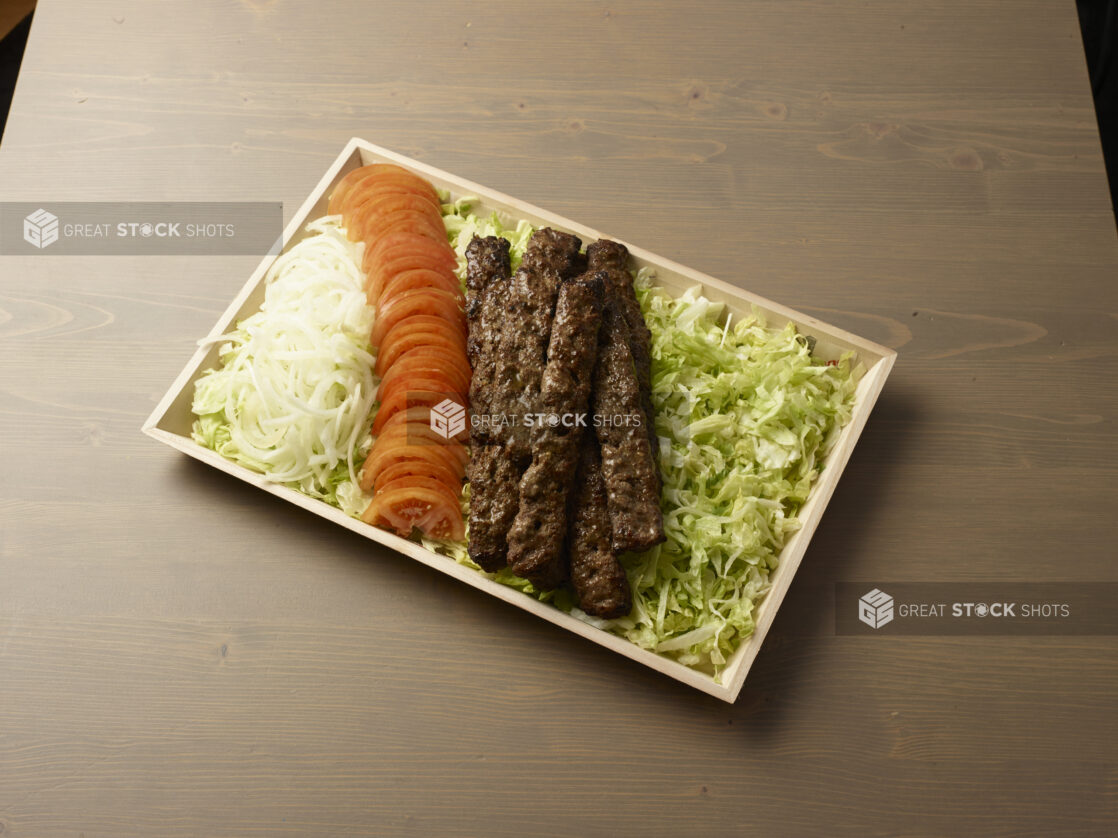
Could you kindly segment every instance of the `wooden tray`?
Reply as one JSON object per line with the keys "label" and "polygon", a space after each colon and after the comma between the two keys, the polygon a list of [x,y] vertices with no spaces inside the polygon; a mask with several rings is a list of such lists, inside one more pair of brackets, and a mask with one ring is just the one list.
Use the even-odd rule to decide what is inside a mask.
{"label": "wooden tray", "polygon": [[[771,589],[755,611],[756,627],[753,635],[741,644],[717,679],[594,627],[406,539],[354,519],[327,504],[266,480],[263,476],[226,459],[191,440],[194,417],[191,410],[195,379],[205,370],[218,365],[219,343],[204,343],[187,364],[143,426],[144,433],[210,465],[514,605],[729,703],[735,700],[764,639],[897,355],[894,351],[626,243],[637,266],[653,266],[658,284],[676,295],[700,283],[707,298],[725,303],[735,317],[746,316],[756,306],[775,328],[793,321],[801,333],[817,338],[815,354],[826,359],[836,358],[844,351],[854,351],[867,370],[857,388],[852,417],[827,458],[827,465],[798,514],[802,527],[785,545],[771,579]],[[284,231],[283,252],[304,236],[304,224],[326,213],[327,198],[336,183],[351,169],[376,162],[392,162],[416,171],[454,197],[476,196],[475,212],[498,210],[514,219],[524,218],[535,226],[548,226],[574,233],[588,243],[608,235],[354,137],[330,167]],[[276,256],[265,257],[207,337],[216,338],[259,309],[263,299],[265,274]]]}

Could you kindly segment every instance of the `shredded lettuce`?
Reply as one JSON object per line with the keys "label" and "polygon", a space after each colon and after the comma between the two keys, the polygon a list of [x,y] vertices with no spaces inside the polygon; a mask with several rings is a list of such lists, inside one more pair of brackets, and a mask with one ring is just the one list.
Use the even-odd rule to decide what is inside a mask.
{"label": "shredded lettuce", "polygon": [[637,296],[652,334],[652,380],[655,426],[661,445],[660,465],[664,480],[662,502],[667,542],[643,554],[622,557],[634,591],[634,609],[628,617],[613,621],[609,628],[642,647],[673,656],[683,663],[717,672],[741,642],[754,631],[754,608],[767,589],[784,543],[801,526],[795,516],[823,467],[823,460],[851,415],[856,385],[863,372],[849,353],[831,365],[813,356],[814,341],[799,334],[791,323],[781,329],[769,328],[759,313],[733,323],[721,304],[705,299],[695,288],[676,298],[653,286],[650,272],[644,269],[636,279]]}
{"label": "shredded lettuce", "polygon": [[361,246],[347,241],[339,216],[325,216],[306,225],[309,236],[275,260],[266,277],[265,298],[259,311],[239,323],[233,331],[219,337],[221,366],[207,371],[197,380],[192,408],[197,417],[191,434],[197,442],[280,483],[344,509],[351,515],[360,514],[356,469],[368,445],[367,422],[377,389],[368,340],[375,312],[366,302],[360,265]]}
{"label": "shredded lettuce", "polygon": [[454,202],[447,202],[442,205],[443,218],[451,245],[457,254],[459,266],[458,273],[460,278],[464,280],[466,268],[466,250],[473,237],[501,236],[510,242],[510,258],[512,270],[516,270],[519,266],[529,239],[535,229],[523,218],[511,226],[512,222],[495,210],[487,216],[481,216],[471,210],[478,199],[474,197],[464,197]]}

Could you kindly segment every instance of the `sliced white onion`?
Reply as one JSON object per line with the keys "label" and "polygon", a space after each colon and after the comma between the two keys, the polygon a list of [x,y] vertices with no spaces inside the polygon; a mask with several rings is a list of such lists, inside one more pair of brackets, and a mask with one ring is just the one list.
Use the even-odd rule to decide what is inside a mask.
{"label": "sliced white onion", "polygon": [[303,492],[322,497],[332,493],[331,477],[343,461],[354,484],[359,441],[364,440],[377,386],[368,342],[375,310],[366,303],[364,276],[360,268],[363,245],[348,241],[339,216],[324,216],[307,225],[308,236],[275,260],[266,277],[265,299],[259,311],[238,324],[236,331],[221,337],[223,366],[199,380],[194,409],[210,413],[221,412],[230,429],[230,445],[222,453],[257,468],[273,481],[297,485]]}

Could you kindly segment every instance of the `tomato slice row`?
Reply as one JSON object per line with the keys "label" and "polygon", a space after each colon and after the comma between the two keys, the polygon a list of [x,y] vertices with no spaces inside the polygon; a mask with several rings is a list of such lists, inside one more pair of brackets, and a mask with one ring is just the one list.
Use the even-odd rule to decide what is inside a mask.
{"label": "tomato slice row", "polygon": [[385,374],[381,380],[380,391],[386,398],[399,388],[414,380],[427,379],[446,382],[444,388],[447,393],[459,394],[468,393],[470,378],[470,369],[464,361],[457,358],[454,350],[416,347],[401,355]]}
{"label": "tomato slice row", "polygon": [[442,289],[454,295],[462,303],[461,290],[453,273],[424,268],[403,270],[387,280],[381,292],[381,299],[393,299],[404,291],[425,287]]}
{"label": "tomato slice row", "polygon": [[405,168],[391,164],[373,164],[366,166],[360,167],[350,172],[339,181],[329,199],[327,212],[332,215],[342,213],[343,204],[356,184],[374,173],[392,171],[410,174]]}
{"label": "tomato slice row", "polygon": [[441,462],[430,460],[420,460],[400,459],[383,468],[376,477],[373,484],[373,491],[378,492],[386,485],[404,477],[416,476],[425,477],[442,481],[447,486],[453,486],[457,480],[451,468]]}
{"label": "tomato slice row", "polygon": [[388,228],[390,224],[404,222],[417,225],[425,220],[434,230],[442,230],[445,237],[445,230],[439,210],[431,205],[429,201],[413,193],[382,190],[355,207],[347,226],[350,239],[356,241],[366,241],[374,234]]}
{"label": "tomato slice row", "polygon": [[441,219],[433,220],[428,213],[414,210],[402,210],[380,219],[371,219],[363,224],[358,220],[354,221],[356,233],[350,232],[351,240],[365,241],[367,252],[384,236],[396,232],[417,232],[428,236],[436,241],[445,241],[446,231]]}
{"label": "tomato slice row", "polygon": [[381,378],[372,432],[376,439],[361,469],[360,486],[374,497],[362,516],[364,521],[408,537],[416,529],[435,538],[464,539],[464,525],[459,502],[467,459],[466,410],[471,374],[466,352],[467,328],[456,255],[448,244],[437,191],[429,182],[399,165],[378,163],[352,170],[339,181],[328,201],[328,213],[342,215],[349,240],[364,242],[363,264],[368,301],[378,309],[370,340],[377,354],[375,371]]}
{"label": "tomato slice row", "polygon": [[435,189],[427,182],[407,170],[387,164],[373,164],[361,175],[355,177],[353,172],[339,183],[339,187],[331,197],[331,206],[335,206],[335,196],[341,191],[336,203],[335,211],[342,214],[348,220],[354,209],[363,203],[379,195],[393,192],[414,195],[430,203],[437,212],[441,204]]}
{"label": "tomato slice row", "polygon": [[452,274],[457,265],[457,258],[445,240],[439,241],[421,232],[412,231],[406,232],[400,231],[386,235],[365,251],[362,267],[367,276],[367,289],[372,304],[377,304],[385,283],[397,273],[406,270],[421,268],[446,271]]}
{"label": "tomato slice row", "polygon": [[381,301],[370,339],[373,346],[379,348],[384,337],[391,328],[410,316],[423,315],[432,315],[441,319],[445,323],[441,327],[444,332],[464,335],[466,331],[466,323],[465,314],[460,305],[458,295],[438,288],[421,287],[402,291],[395,298]]}
{"label": "tomato slice row", "polygon": [[[425,407],[429,422],[431,410],[444,404],[450,396],[445,392],[439,389],[421,389],[417,386],[405,391],[395,391],[390,397],[386,397],[381,393],[378,397],[380,405],[375,416],[372,431],[374,435],[378,435],[389,420],[399,413],[413,407]],[[442,385],[435,383],[436,388]]]}
{"label": "tomato slice row", "polygon": [[462,339],[456,334],[433,333],[426,331],[423,325],[419,324],[413,328],[407,321],[415,318],[408,318],[391,330],[383,340],[377,356],[375,372],[382,377],[396,359],[411,351],[442,351],[453,354],[460,359],[464,350]]}
{"label": "tomato slice row", "polygon": [[465,535],[465,528],[460,507],[454,495],[438,480],[423,480],[424,485],[399,485],[389,484],[376,493],[362,516],[363,520],[375,526],[394,530],[404,536],[409,536],[414,528],[434,537],[461,541]]}
{"label": "tomato slice row", "polygon": [[458,442],[448,442],[444,445],[440,444],[428,444],[426,440],[409,441],[406,434],[396,434],[382,444],[379,436],[362,467],[359,481],[362,488],[367,491],[374,486],[380,475],[393,465],[403,461],[419,461],[438,464],[448,470],[459,484],[464,476],[465,456],[459,454],[456,448],[465,451],[464,447]]}
{"label": "tomato slice row", "polygon": [[435,342],[441,339],[461,346],[464,352],[466,347],[467,333],[460,320],[456,318],[452,325],[453,329],[448,330],[445,318],[433,314],[419,313],[397,318],[391,326],[387,326],[380,341],[378,353],[378,365],[383,362],[386,366],[377,368],[378,375],[382,375],[389,363],[381,356],[392,352],[396,342],[412,336],[420,337]]}

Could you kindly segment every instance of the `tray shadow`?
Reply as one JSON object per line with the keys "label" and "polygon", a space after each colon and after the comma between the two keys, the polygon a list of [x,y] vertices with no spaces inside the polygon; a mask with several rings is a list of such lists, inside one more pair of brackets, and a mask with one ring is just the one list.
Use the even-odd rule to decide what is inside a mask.
{"label": "tray shadow", "polygon": [[[724,724],[751,745],[763,748],[781,738],[783,721],[820,661],[820,649],[834,633],[833,583],[837,568],[851,565],[896,481],[906,439],[904,431],[917,409],[904,393],[898,393],[899,378],[881,394],[771,629],[733,706],[584,639],[575,640],[569,632],[501,601],[300,508],[284,506],[282,516],[296,541],[292,547],[302,560],[345,565],[348,572],[377,574],[377,588],[423,588],[419,595],[439,604],[439,612],[467,613],[470,624],[493,627],[481,630],[495,640],[513,638],[514,649],[532,648],[534,659],[567,660],[565,668],[578,673],[578,691],[603,698],[613,691],[646,710],[693,716],[696,724]],[[244,517],[247,527],[275,527],[277,502],[265,492],[184,455],[175,468],[178,485],[207,498],[219,494]],[[498,654],[488,662],[498,676],[508,661]],[[479,654],[478,667],[485,671],[491,650]],[[550,699],[562,704],[570,699],[561,690]]]}

